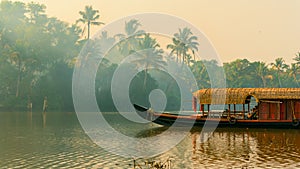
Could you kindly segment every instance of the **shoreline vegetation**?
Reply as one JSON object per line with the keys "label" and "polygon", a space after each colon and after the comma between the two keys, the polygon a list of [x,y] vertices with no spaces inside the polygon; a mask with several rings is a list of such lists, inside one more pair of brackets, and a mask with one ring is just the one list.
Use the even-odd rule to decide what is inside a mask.
{"label": "shoreline vegetation", "polygon": [[[103,42],[113,44],[118,40],[123,40],[108,53],[108,57],[119,56],[124,57],[139,51],[151,48],[151,52],[128,65],[136,70],[139,65],[143,65],[146,69],[135,76],[129,87],[129,94],[132,102],[139,101],[149,105],[148,95],[154,89],[160,89],[165,92],[168,100],[166,110],[177,110],[180,103],[180,94],[176,82],[173,78],[165,73],[148,68],[153,67],[158,68],[167,65],[162,56],[165,51],[179,63],[187,65],[194,75],[199,88],[210,88],[211,84],[209,76],[206,70],[207,66],[211,66],[218,70],[224,70],[226,77],[226,86],[231,88],[274,87],[299,87],[300,67],[300,52],[295,50],[295,56],[287,56],[294,58],[294,63],[286,64],[284,58],[277,58],[269,64],[259,61],[251,62],[245,58],[226,63],[221,66],[214,60],[197,60],[194,55],[198,50],[198,39],[188,27],[179,28],[172,38],[172,42],[166,46],[161,46],[156,38],[140,29],[142,24],[137,20],[133,19],[124,23],[125,34],[111,35],[107,32],[102,32],[98,39],[90,39],[90,27],[103,25],[99,12],[89,5],[79,12],[81,16],[76,23],[69,23],[62,21],[57,18],[48,16],[45,12],[46,6],[38,3],[24,3],[20,1],[14,2],[3,0],[0,5],[0,111],[14,110],[25,110],[42,111],[45,96],[46,97],[49,111],[74,111],[72,95],[72,82],[73,68],[79,64],[78,57],[80,51],[87,42],[91,45],[99,45]],[[95,80],[97,101],[102,111],[116,111],[111,94],[111,84],[112,76],[118,65],[107,60],[99,65],[98,72]]]}

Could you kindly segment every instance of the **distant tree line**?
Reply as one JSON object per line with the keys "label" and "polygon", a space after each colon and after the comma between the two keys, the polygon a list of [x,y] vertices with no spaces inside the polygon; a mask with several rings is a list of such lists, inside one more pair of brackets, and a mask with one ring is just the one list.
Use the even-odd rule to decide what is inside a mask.
{"label": "distant tree line", "polygon": [[[231,62],[222,64],[225,71],[226,81],[226,87],[239,88],[245,88],[247,87],[252,88],[256,88],[260,87],[263,88],[267,87],[274,88],[282,88],[287,87],[296,88],[300,87],[299,85],[300,65],[300,52],[297,52],[293,60],[296,61],[288,66],[283,58],[278,58],[273,62],[269,64],[264,62],[258,61],[251,62],[246,59],[237,59]],[[204,88],[210,87],[210,83],[208,74],[207,74],[205,65],[210,66],[211,65],[218,68],[217,62],[212,60],[213,61],[196,61],[191,67],[194,74],[197,78],[199,87]]]}
{"label": "distant tree line", "polygon": [[[137,74],[131,82],[129,89],[130,98],[132,102],[142,102],[149,105],[148,95],[154,89],[158,88],[166,92],[168,100],[167,110],[177,110],[180,102],[180,94],[175,80],[167,74],[150,68],[164,68],[167,63],[163,57],[165,52],[177,62],[187,65],[193,73],[199,88],[211,88],[210,78],[207,72],[207,66],[213,66],[216,70],[225,69],[227,87],[299,87],[299,80],[300,52],[295,54],[294,63],[287,65],[283,58],[277,58],[273,63],[269,64],[259,61],[251,62],[246,59],[238,59],[232,62],[220,65],[214,60],[198,60],[195,55],[198,50],[199,43],[189,28],[180,28],[172,38],[172,43],[162,47],[154,37],[140,29],[142,23],[137,20],[133,19],[125,23],[124,28],[125,33],[109,36],[109,32],[103,32],[95,39],[90,39],[90,27],[105,24],[98,21],[100,17],[98,10],[94,10],[91,6],[86,6],[83,11],[79,12],[81,16],[75,24],[70,24],[53,17],[49,17],[45,12],[46,6],[42,4],[5,1],[1,1],[0,6],[0,108],[14,110],[26,110],[32,104],[34,110],[41,110],[44,96],[48,98],[49,111],[73,111],[72,90],[72,78],[74,66],[81,66],[77,56],[85,44],[102,48],[96,50],[102,50],[118,41],[119,43],[112,48],[106,57],[111,58],[117,56],[123,58],[129,55],[135,55],[136,59],[126,66],[135,70],[142,66],[145,70]],[[112,76],[119,65],[108,60],[104,59],[99,66],[95,82],[97,101],[102,111],[116,111],[111,94],[111,84]],[[80,23],[85,24],[81,29]]]}

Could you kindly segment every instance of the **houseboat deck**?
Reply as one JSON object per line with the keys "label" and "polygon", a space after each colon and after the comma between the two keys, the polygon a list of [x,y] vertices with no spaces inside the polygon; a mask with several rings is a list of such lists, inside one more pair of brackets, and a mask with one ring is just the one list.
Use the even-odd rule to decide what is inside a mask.
{"label": "houseboat deck", "polygon": [[[180,115],[165,113],[159,113],[147,108],[137,105],[134,106],[139,115],[146,119],[158,124],[169,126],[174,124],[179,125],[192,125],[200,126],[206,124],[219,122],[218,126],[234,126],[257,127],[286,127],[299,128],[300,114],[300,88],[227,88],[225,89],[203,89],[193,93],[193,108],[196,113],[192,115]],[[214,110],[214,108],[219,105],[223,105],[224,110]],[[199,104],[199,110],[197,111],[198,107],[197,104]]]}

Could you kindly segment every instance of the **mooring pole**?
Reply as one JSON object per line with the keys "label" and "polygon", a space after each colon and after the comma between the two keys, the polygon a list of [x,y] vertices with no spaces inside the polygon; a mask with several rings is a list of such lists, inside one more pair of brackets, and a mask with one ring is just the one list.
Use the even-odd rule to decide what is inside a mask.
{"label": "mooring pole", "polygon": [[47,100],[47,96],[44,97],[43,106],[43,113],[46,113],[48,107]]}

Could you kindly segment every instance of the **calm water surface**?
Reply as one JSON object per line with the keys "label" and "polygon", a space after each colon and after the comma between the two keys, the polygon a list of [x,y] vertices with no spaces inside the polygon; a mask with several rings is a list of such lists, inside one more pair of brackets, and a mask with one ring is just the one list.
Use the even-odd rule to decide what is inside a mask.
{"label": "calm water surface", "polygon": [[[75,113],[53,113],[49,112],[44,116],[40,113],[14,112],[0,113],[0,168],[133,168],[133,159],[121,157],[110,153],[95,145],[83,131],[78,121]],[[141,168],[147,168],[145,161],[153,161],[159,163],[171,164],[171,168],[300,168],[300,129],[234,129],[226,128],[218,129],[214,132],[212,137],[205,143],[200,143],[197,138],[200,136],[201,128],[194,128],[181,143],[166,153],[150,159],[137,159],[136,164],[141,166]],[[149,137],[161,133],[165,128],[152,124],[138,126],[123,119],[115,113],[106,113],[106,118],[114,128],[125,134],[134,137]],[[180,128],[176,132],[180,132]]]}

